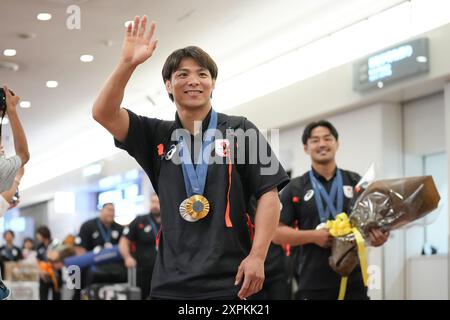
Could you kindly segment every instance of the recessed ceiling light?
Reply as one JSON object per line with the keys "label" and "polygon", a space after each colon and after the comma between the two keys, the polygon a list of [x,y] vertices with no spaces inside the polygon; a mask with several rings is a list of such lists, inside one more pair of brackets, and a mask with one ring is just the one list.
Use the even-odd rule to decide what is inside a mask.
{"label": "recessed ceiling light", "polygon": [[381,81],[380,80],[377,84],[377,87],[381,89],[382,88],[384,87],[384,83]]}
{"label": "recessed ceiling light", "polygon": [[52,17],[52,15],[48,13],[40,13],[37,15],[37,19],[43,21],[47,21],[51,19]]}
{"label": "recessed ceiling light", "polygon": [[9,122],[8,118],[3,118],[3,120],[1,122],[2,125],[7,125]]}
{"label": "recessed ceiling light", "polygon": [[58,82],[56,81],[47,81],[46,86],[49,88],[56,88],[58,86]]}
{"label": "recessed ceiling light", "polygon": [[94,59],[95,58],[91,55],[81,55],[80,57],[80,61],[85,62],[92,62]]}
{"label": "recessed ceiling light", "polygon": [[28,101],[21,101],[20,103],[20,107],[23,108],[29,108],[31,107],[31,103]]}
{"label": "recessed ceiling light", "polygon": [[426,63],[428,60],[429,59],[425,56],[417,56],[416,59],[417,62],[422,63]]}
{"label": "recessed ceiling light", "polygon": [[126,21],[124,24],[125,27],[127,28],[129,24],[132,24],[134,22],[132,21]]}
{"label": "recessed ceiling light", "polygon": [[7,56],[15,56],[16,54],[16,50],[14,49],[5,49],[3,52],[4,55]]}

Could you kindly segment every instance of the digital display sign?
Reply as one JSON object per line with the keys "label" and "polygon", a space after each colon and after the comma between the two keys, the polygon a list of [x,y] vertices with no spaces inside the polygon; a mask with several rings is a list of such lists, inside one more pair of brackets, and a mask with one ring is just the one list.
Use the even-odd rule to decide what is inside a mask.
{"label": "digital display sign", "polygon": [[428,72],[429,70],[428,38],[421,38],[415,40],[400,44],[386,49],[377,53],[373,54],[358,61],[354,65],[354,69],[353,86],[355,91],[362,91],[374,88],[382,88],[387,85],[398,80],[407,78]]}

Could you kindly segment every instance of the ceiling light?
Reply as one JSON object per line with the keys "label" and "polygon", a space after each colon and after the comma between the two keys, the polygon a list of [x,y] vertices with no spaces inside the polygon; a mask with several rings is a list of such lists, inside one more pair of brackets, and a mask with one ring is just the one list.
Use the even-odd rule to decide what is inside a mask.
{"label": "ceiling light", "polygon": [[47,81],[46,84],[47,87],[50,88],[56,88],[58,86],[58,82],[56,81]]}
{"label": "ceiling light", "polygon": [[382,88],[384,87],[384,83],[380,81],[380,82],[377,83],[377,87],[381,89]]}
{"label": "ceiling light", "polygon": [[16,50],[14,49],[5,49],[3,52],[4,55],[7,56],[15,56],[16,54]]}
{"label": "ceiling light", "polygon": [[23,108],[29,108],[31,107],[31,103],[28,101],[21,101],[20,103],[20,107]]}
{"label": "ceiling light", "polygon": [[94,59],[95,58],[91,55],[81,55],[80,57],[80,61],[85,62],[92,62]]}
{"label": "ceiling light", "polygon": [[132,21],[126,21],[124,24],[125,27],[127,28],[129,24],[132,24],[134,22]]}
{"label": "ceiling light", "polygon": [[422,63],[426,63],[428,60],[428,58],[424,56],[417,56],[416,59],[417,62]]}
{"label": "ceiling light", "polygon": [[51,19],[52,17],[52,15],[48,13],[40,13],[37,15],[37,19],[43,21],[47,21]]}

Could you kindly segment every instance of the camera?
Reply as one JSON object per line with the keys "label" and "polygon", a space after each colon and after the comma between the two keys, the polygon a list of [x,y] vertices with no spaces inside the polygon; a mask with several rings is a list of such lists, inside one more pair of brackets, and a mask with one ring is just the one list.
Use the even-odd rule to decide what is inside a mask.
{"label": "camera", "polygon": [[[3,88],[0,87],[0,113],[1,113],[5,112],[7,107],[6,102],[6,96]],[[10,90],[9,90],[12,96],[13,95],[14,97],[14,92],[13,92]]]}
{"label": "camera", "polygon": [[3,88],[0,88],[0,113],[4,113],[2,112],[6,111],[6,98],[5,93]]}
{"label": "camera", "polygon": [[19,189],[17,189],[16,192],[12,198],[12,203],[10,204],[14,205],[17,204],[18,200],[19,202],[20,197],[19,193]]}

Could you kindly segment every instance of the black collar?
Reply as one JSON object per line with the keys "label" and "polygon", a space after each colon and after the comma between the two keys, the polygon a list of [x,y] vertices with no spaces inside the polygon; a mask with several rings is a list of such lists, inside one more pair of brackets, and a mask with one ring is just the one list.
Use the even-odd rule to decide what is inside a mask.
{"label": "black collar", "polygon": [[[211,117],[212,109],[211,107],[207,115],[202,122],[202,132],[204,133],[208,128],[209,122]],[[177,128],[183,128],[181,121],[179,117],[178,112],[176,112],[175,117],[175,123]]]}
{"label": "black collar", "polygon": [[332,178],[329,180],[328,180],[315,170],[313,169],[315,168],[311,167],[313,174],[316,178],[322,182],[323,182],[327,183],[331,181],[335,178],[337,171],[338,168],[336,167],[333,174]]}

